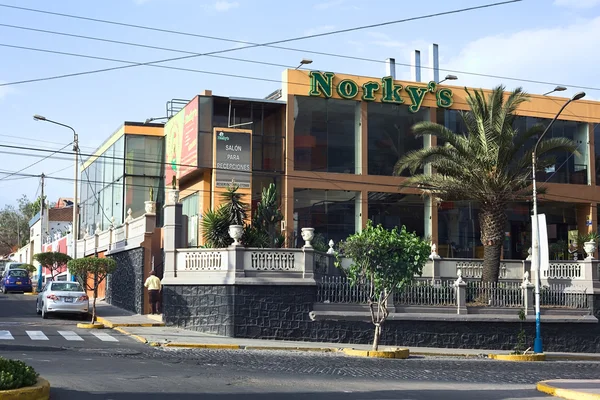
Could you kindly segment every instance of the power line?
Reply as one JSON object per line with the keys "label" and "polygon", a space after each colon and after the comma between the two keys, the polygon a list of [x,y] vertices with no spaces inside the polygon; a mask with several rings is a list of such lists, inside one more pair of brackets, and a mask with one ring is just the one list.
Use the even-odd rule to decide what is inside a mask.
{"label": "power line", "polygon": [[[133,65],[137,65],[138,62],[119,59],[96,56],[82,54],[78,53],[66,52],[15,45],[0,43],[0,47],[13,48],[23,50],[41,52],[53,54],[106,61],[115,62]],[[288,82],[275,79],[235,74],[224,73],[190,68],[186,68],[161,65],[149,65],[147,66],[158,68],[211,75],[222,76],[233,78],[269,82],[281,84],[287,84]],[[554,116],[556,114],[552,111],[543,111],[539,110],[538,113]],[[552,101],[556,103],[555,99],[548,97],[540,97],[539,100]],[[310,87],[310,83],[301,83],[293,82],[294,85]],[[469,106],[466,102],[455,101],[452,103],[458,105]],[[262,63],[261,61],[248,60],[240,60],[245,62]],[[569,111],[572,116],[584,119],[584,116],[577,115]],[[274,65],[286,68],[293,68],[290,66],[276,64]],[[600,90],[600,88],[587,88],[594,90]],[[266,63],[270,65],[275,64]]]}
{"label": "power line", "polygon": [[240,50],[273,45],[295,41],[303,40],[322,37],[361,30],[419,20],[428,19],[441,16],[455,14],[519,2],[523,0],[509,0],[500,2],[453,10],[396,20],[350,28],[342,29],[323,33],[319,33],[280,40],[246,46],[189,55],[129,65],[88,71],[84,71],[76,73],[59,75],[49,77],[17,81],[0,84],[0,87],[34,82],[65,78],[68,77],[86,75],[135,67],[166,63],[168,62],[184,60],[210,55],[226,53]]}
{"label": "power line", "polygon": [[11,174],[4,177],[0,178],[0,182],[1,181],[16,174],[17,173],[23,172],[23,171],[32,167],[38,164],[51,157],[59,152],[60,152],[70,145],[72,143],[70,143],[65,146],[59,150],[55,151],[43,158]]}

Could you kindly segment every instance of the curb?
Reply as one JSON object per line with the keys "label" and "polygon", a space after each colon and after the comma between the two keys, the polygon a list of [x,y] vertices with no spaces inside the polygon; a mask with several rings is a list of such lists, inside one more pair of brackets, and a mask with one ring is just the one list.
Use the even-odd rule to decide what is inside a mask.
{"label": "curb", "polygon": [[398,359],[408,359],[410,354],[409,349],[398,348],[400,349],[386,350],[377,351],[371,350],[360,350],[349,348],[343,348],[343,353],[350,356],[366,357],[375,358]]}
{"label": "curb", "polygon": [[23,295],[29,296],[33,296],[37,295],[37,293],[29,292],[24,292]]}
{"label": "curb", "polygon": [[9,390],[4,391],[0,391],[0,400],[48,400],[50,397],[50,383],[46,380],[44,378],[38,377],[36,384],[32,386]]}
{"label": "curb", "polygon": [[108,328],[123,327],[164,327],[165,323],[158,322],[154,323],[148,322],[150,323],[114,323],[109,320],[102,317],[96,317],[97,321],[102,323],[103,324]]}
{"label": "curb", "polygon": [[[131,337],[140,342],[145,344],[148,343],[147,339],[141,336],[133,334],[120,327],[115,327],[111,329],[113,329],[123,334]],[[155,345],[153,342],[151,345]]]}
{"label": "curb", "polygon": [[539,391],[548,394],[552,396],[559,397],[570,400],[585,400],[600,399],[600,394],[596,394],[592,393],[582,392],[575,390],[558,388],[551,386],[551,381],[542,381],[537,383],[536,388]]}
{"label": "curb", "polygon": [[104,329],[105,327],[106,326],[101,323],[96,323],[77,323],[77,328],[84,329]]}
{"label": "curb", "polygon": [[503,361],[530,362],[537,362],[546,360],[546,355],[542,353],[538,354],[521,355],[503,354],[489,354],[487,358]]}

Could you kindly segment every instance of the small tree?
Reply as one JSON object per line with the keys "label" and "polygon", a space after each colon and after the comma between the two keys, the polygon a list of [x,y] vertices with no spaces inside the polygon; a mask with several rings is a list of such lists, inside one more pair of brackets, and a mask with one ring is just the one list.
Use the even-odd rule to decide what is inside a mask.
{"label": "small tree", "polygon": [[373,350],[377,350],[381,333],[381,328],[388,316],[387,300],[394,290],[400,290],[412,282],[416,274],[421,275],[422,269],[430,254],[430,245],[413,233],[409,233],[403,225],[401,229],[386,230],[381,225],[373,226],[369,220],[367,226],[360,232],[350,236],[339,244],[336,265],[341,268],[340,255],[353,260],[346,272],[352,285],[363,283],[368,286],[368,303],[371,315],[371,320],[375,327],[373,346]]}
{"label": "small tree", "polygon": [[56,280],[56,277],[61,273],[60,269],[65,266],[72,258],[66,254],[58,252],[45,252],[43,253],[38,253],[33,256],[34,260],[38,261],[43,268],[47,268],[50,272],[52,281]]}
{"label": "small tree", "polygon": [[[99,285],[103,282],[107,275],[113,273],[117,266],[116,261],[109,258],[101,258],[89,257],[70,260],[67,265],[70,273],[81,278],[86,289],[92,291],[94,297],[92,307],[92,325],[96,320],[96,301]],[[90,276],[92,282],[90,285]]]}
{"label": "small tree", "polygon": [[278,232],[280,224],[283,219],[283,215],[277,202],[277,191],[275,186],[272,182],[270,185],[262,190],[261,199],[258,203],[252,225],[260,232],[267,235],[268,239],[265,247],[278,248],[283,246],[284,239],[282,235]]}

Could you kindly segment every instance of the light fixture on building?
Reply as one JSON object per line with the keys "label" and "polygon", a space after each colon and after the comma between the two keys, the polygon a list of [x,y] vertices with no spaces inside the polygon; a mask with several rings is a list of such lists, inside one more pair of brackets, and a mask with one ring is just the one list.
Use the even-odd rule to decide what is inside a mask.
{"label": "light fixture on building", "polygon": [[553,90],[543,94],[545,96],[552,93],[557,92],[564,91],[568,89],[564,86],[556,86]]}
{"label": "light fixture on building", "polygon": [[313,61],[310,59],[303,59],[300,61],[300,65],[294,69],[297,69],[304,65],[312,64]]}
{"label": "light fixture on building", "polygon": [[444,79],[437,83],[440,84],[447,80],[456,80],[459,78],[455,75],[446,75]]}

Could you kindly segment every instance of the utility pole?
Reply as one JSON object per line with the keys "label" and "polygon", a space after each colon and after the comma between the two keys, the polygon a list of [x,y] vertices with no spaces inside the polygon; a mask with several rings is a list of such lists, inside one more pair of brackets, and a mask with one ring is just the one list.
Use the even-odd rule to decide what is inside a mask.
{"label": "utility pole", "polygon": [[[40,209],[40,240],[43,244],[43,237],[44,237],[42,229],[44,225],[44,204],[45,206],[44,197],[44,184],[45,186],[44,180],[45,176],[43,172],[41,175],[41,186]],[[42,280],[43,268],[41,263],[39,267],[38,284],[38,294],[42,289]]]}
{"label": "utility pole", "polygon": [[79,233],[78,212],[78,168],[78,155],[79,151],[78,144],[78,134],[74,132],[74,138],[73,147],[75,163],[74,166],[74,192],[73,207],[72,238],[72,258],[75,259],[77,258],[77,242]]}

